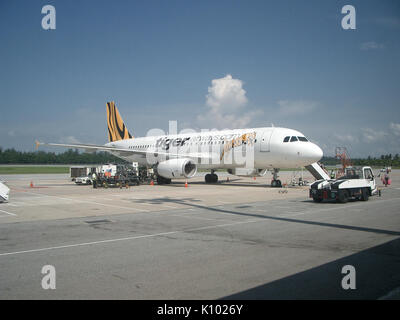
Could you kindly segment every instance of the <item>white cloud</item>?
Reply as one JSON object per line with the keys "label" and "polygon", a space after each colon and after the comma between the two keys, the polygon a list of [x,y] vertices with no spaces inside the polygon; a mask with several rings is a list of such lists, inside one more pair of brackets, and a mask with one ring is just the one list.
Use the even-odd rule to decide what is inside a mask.
{"label": "white cloud", "polygon": [[383,140],[387,135],[387,133],[383,131],[376,131],[370,128],[363,128],[362,131],[362,135],[364,142],[369,143],[377,142]]}
{"label": "white cloud", "polygon": [[216,128],[243,128],[250,124],[253,119],[262,114],[262,110],[250,110],[246,107],[248,100],[246,96],[246,92],[243,88],[243,82],[239,79],[235,79],[229,74],[222,78],[212,80],[206,96],[206,103],[208,110],[206,113],[198,115],[197,120],[202,127],[207,128],[213,126]]}
{"label": "white cloud", "polygon": [[312,101],[294,100],[282,100],[278,101],[279,111],[282,115],[287,116],[304,114],[309,112],[315,109],[318,105],[318,103]]}
{"label": "white cloud", "polygon": [[368,41],[370,42],[365,42],[360,45],[360,49],[363,50],[367,51],[370,50],[383,49],[385,45],[377,43],[374,41]]}
{"label": "white cloud", "polygon": [[70,144],[77,144],[81,143],[76,137],[72,136],[67,136],[62,138],[58,141],[61,143]]}
{"label": "white cloud", "polygon": [[222,78],[212,80],[212,86],[208,88],[208,93],[206,97],[206,102],[209,107],[220,110],[227,111],[239,108],[243,106],[247,103],[246,92],[243,88],[243,82],[238,79],[233,79],[231,75],[229,74]]}
{"label": "white cloud", "polygon": [[389,126],[394,135],[399,136],[400,136],[400,123],[390,123],[390,125]]}
{"label": "white cloud", "polygon": [[335,132],[334,137],[341,142],[354,143],[359,141],[358,137],[353,135],[348,134],[342,135],[336,134]]}
{"label": "white cloud", "polygon": [[16,135],[15,131],[14,130],[10,130],[7,132],[8,136],[13,137],[17,136]]}

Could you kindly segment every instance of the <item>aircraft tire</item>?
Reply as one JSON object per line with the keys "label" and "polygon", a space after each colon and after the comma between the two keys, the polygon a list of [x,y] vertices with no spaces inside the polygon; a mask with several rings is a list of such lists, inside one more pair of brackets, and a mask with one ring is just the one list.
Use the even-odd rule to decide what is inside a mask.
{"label": "aircraft tire", "polygon": [[171,179],[168,179],[161,176],[157,176],[157,184],[161,185],[164,184],[171,184]]}
{"label": "aircraft tire", "polygon": [[280,180],[272,180],[271,183],[271,187],[275,188],[279,188],[282,187],[282,184]]}
{"label": "aircraft tire", "polygon": [[218,175],[214,174],[211,174],[212,179],[212,183],[217,183],[218,181]]}

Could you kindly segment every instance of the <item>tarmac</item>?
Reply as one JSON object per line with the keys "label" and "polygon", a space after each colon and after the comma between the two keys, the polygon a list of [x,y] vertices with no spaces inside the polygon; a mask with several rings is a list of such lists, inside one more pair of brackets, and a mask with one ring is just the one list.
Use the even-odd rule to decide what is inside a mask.
{"label": "tarmac", "polygon": [[[317,204],[308,198],[308,187],[289,186],[293,172],[280,172],[281,180],[288,187],[278,189],[269,187],[270,175],[255,178],[241,178],[219,173],[219,184],[206,185],[202,176],[186,181],[175,181],[170,185],[144,185],[127,188],[94,189],[90,186],[75,185],[66,175],[5,175],[1,177],[11,189],[9,202],[0,204],[0,299],[400,299],[400,170],[392,170],[392,185],[385,188],[377,178],[383,196],[372,196],[368,202],[353,201],[343,204],[329,202]],[[56,289],[42,289],[42,270],[44,265],[53,265],[56,271]],[[342,280],[346,276],[341,269],[347,265],[354,266],[356,289],[343,289]],[[304,173],[304,179],[312,181],[310,174]]]}

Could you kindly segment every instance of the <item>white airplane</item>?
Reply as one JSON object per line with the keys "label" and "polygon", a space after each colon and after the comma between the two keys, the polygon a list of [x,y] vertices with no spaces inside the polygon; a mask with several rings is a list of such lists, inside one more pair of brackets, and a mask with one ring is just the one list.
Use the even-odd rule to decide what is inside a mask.
{"label": "white airplane", "polygon": [[272,171],[273,177],[271,187],[281,187],[282,183],[278,178],[279,169],[305,167],[314,164],[322,158],[323,152],[320,147],[310,141],[300,132],[292,129],[273,127],[254,128],[204,132],[200,133],[196,132],[185,134],[154,136],[135,138],[130,134],[117,109],[114,102],[107,102],[107,118],[109,142],[104,145],[45,143],[36,141],[36,147],[42,145],[84,149],[88,152],[107,151],[118,157],[131,162],[137,162],[142,165],[155,168],[158,184],[170,184],[172,179],[185,179],[193,177],[199,169],[209,169],[211,173],[205,175],[205,183],[216,183],[219,179],[215,173],[215,169],[227,169],[229,173],[240,176],[263,176],[268,170]]}

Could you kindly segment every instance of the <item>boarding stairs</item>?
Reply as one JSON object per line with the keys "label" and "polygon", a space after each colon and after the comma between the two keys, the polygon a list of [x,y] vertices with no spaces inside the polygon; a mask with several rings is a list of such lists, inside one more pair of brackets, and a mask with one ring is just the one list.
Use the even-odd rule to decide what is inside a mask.
{"label": "boarding stairs", "polygon": [[329,180],[330,178],[330,177],[327,171],[319,165],[320,164],[316,162],[312,164],[304,167],[318,180],[322,180],[320,179]]}

